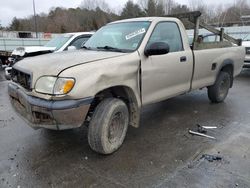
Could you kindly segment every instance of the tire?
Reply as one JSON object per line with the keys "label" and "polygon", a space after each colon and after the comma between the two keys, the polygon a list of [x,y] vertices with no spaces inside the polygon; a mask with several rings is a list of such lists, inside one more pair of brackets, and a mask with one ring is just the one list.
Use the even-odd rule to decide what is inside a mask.
{"label": "tire", "polygon": [[208,87],[208,97],[212,103],[219,103],[224,101],[227,96],[229,89],[231,85],[231,83],[230,74],[227,72],[221,72],[218,77],[214,85]]}
{"label": "tire", "polygon": [[102,154],[110,154],[114,152],[119,149],[123,142],[125,138],[128,127],[129,121],[129,114],[127,106],[122,100],[114,98],[105,99],[96,107],[89,125],[88,136],[88,141],[91,148],[95,151]]}

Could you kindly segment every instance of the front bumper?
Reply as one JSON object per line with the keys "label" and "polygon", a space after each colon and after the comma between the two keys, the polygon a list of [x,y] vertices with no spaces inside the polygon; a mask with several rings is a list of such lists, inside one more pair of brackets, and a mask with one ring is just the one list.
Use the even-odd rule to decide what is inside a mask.
{"label": "front bumper", "polygon": [[47,100],[31,96],[30,96],[25,93],[16,85],[10,83],[8,86],[8,91],[12,105],[17,113],[33,128],[44,128],[57,130],[70,129],[80,127],[83,123],[85,119],[89,109],[91,103],[94,98],[87,98],[75,100],[61,100],[57,101],[53,100]]}

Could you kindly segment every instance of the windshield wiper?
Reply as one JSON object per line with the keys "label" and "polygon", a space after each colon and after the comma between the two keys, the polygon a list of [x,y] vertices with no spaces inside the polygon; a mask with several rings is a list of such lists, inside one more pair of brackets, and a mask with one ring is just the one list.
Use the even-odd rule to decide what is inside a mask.
{"label": "windshield wiper", "polygon": [[109,46],[105,45],[107,46],[99,47],[96,48],[99,49],[110,51],[120,52],[124,52],[124,50],[117,48]]}
{"label": "windshield wiper", "polygon": [[80,47],[88,50],[90,50],[93,48],[89,47],[88,47],[84,45],[85,46]]}

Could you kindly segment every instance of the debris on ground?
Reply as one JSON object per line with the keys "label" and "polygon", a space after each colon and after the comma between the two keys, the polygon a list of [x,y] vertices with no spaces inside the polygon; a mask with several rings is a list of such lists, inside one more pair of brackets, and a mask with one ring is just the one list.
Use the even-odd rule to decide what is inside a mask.
{"label": "debris on ground", "polygon": [[196,130],[200,133],[206,134],[207,132],[208,131],[201,126],[202,125],[197,124],[198,129]]}
{"label": "debris on ground", "polygon": [[190,134],[204,137],[212,139],[217,139],[215,137],[207,135],[203,133],[196,132],[191,130],[189,130],[189,132]]}
{"label": "debris on ground", "polygon": [[200,133],[206,133],[208,129],[217,129],[217,127],[215,126],[202,126],[199,124],[197,124],[197,129],[198,127],[197,131]]}
{"label": "debris on ground", "polygon": [[201,126],[202,128],[207,129],[217,129],[219,127],[213,126]]}
{"label": "debris on ground", "polygon": [[205,159],[210,162],[219,161],[223,160],[222,159],[222,157],[217,155],[215,155],[203,154],[201,158],[201,159]]}
{"label": "debris on ground", "polygon": [[197,132],[195,131],[189,130],[189,132],[190,134],[204,137],[212,139],[216,139],[215,137],[207,135],[206,132],[207,134],[207,130],[212,129],[217,129],[217,127],[215,126],[202,126],[199,124],[197,124]]}

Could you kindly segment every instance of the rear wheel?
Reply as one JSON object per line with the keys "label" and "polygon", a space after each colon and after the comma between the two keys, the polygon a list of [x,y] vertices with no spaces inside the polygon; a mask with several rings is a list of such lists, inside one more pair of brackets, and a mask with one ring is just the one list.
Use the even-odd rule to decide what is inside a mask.
{"label": "rear wheel", "polygon": [[214,85],[208,87],[208,98],[209,98],[211,102],[215,103],[219,103],[224,101],[224,100],[227,96],[231,83],[230,74],[227,72],[221,72],[218,77]]}
{"label": "rear wheel", "polygon": [[122,144],[125,138],[128,126],[129,120],[129,114],[127,106],[122,100],[114,98],[109,98],[103,100],[96,108],[93,115],[89,125],[88,136],[88,141],[91,148],[95,151],[102,154],[110,154],[116,151]]}

